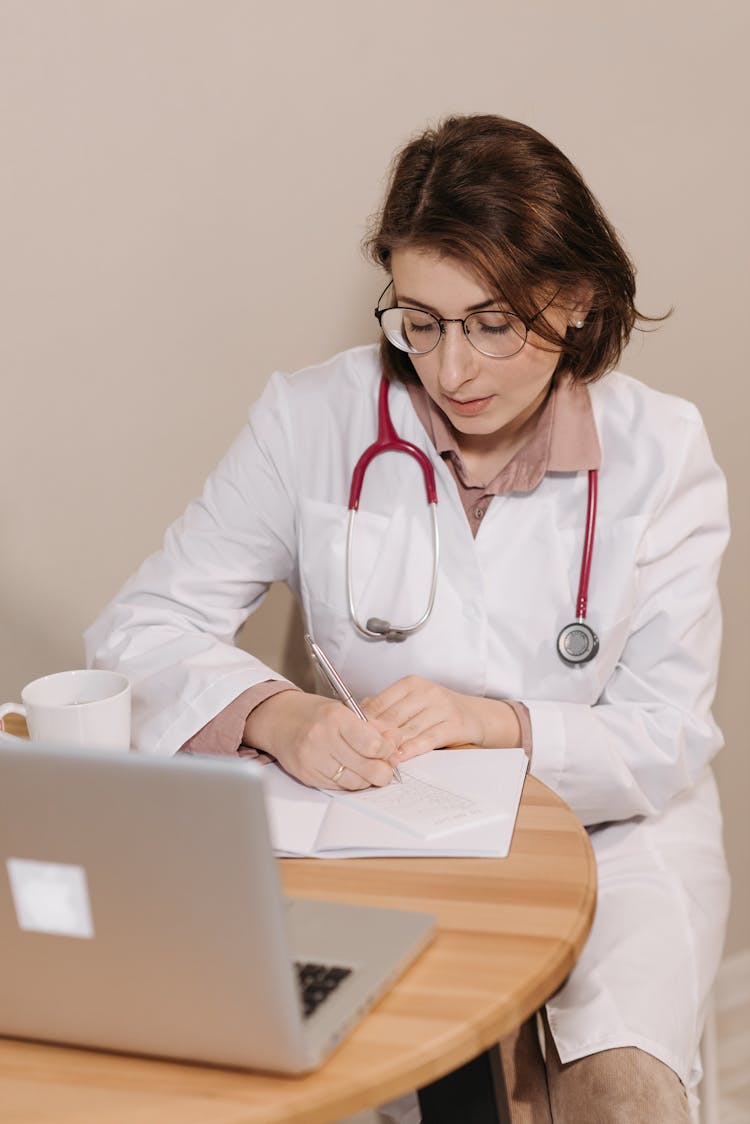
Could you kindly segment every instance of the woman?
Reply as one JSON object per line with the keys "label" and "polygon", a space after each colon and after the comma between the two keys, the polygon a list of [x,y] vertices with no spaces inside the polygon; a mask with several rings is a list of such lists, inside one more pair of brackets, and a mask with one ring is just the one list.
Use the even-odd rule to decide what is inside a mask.
{"label": "woman", "polygon": [[[384,333],[381,348],[358,348],[292,377],[276,374],[205,490],[86,636],[92,663],[125,671],[133,679],[136,745],[149,753],[266,751],[306,784],[352,789],[389,783],[393,765],[434,748],[463,743],[528,749],[531,771],[563,797],[588,827],[599,866],[599,907],[592,933],[577,968],[545,1010],[546,1068],[532,1023],[502,1047],[515,1121],[684,1121],[700,1069],[696,1054],[706,1000],[722,948],[728,893],[716,792],[709,763],[722,741],[711,715],[721,633],[715,580],[727,533],[724,485],[695,407],[611,371],[637,319],[633,267],[574,166],[549,142],[522,124],[491,116],[453,118],[409,143],[397,157],[383,209],[368,245],[389,278],[376,313]],[[232,644],[237,630],[274,581],[286,581],[300,598],[309,628],[340,669],[371,721],[364,725],[340,703],[305,693]],[[395,432],[427,456],[436,478],[440,557],[434,604],[425,624],[434,546],[422,472],[412,457],[393,452],[373,460],[365,476],[347,565],[347,498],[355,463],[376,437],[382,379]],[[585,529],[598,482],[599,498],[587,588]]]}

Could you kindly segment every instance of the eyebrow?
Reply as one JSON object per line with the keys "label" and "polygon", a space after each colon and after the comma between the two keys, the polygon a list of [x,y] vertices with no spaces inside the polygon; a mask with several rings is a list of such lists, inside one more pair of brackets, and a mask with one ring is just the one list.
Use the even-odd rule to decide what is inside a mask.
{"label": "eyebrow", "polygon": [[[440,315],[434,307],[403,294],[397,294],[398,303],[407,307],[413,307],[425,310],[440,318]],[[468,307],[465,310],[466,314],[487,309],[493,307],[499,308],[500,307],[494,298],[490,298],[484,301]]]}

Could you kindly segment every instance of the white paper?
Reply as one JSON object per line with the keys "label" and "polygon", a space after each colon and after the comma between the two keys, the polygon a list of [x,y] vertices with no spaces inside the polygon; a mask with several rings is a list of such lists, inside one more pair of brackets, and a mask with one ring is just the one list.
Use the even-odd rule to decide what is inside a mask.
{"label": "white paper", "polygon": [[[268,814],[274,846],[278,854],[330,858],[381,856],[385,855],[502,857],[508,853],[527,766],[527,757],[522,749],[476,749],[468,750],[443,750],[424,755],[399,768],[415,782],[421,782],[474,805],[470,817],[464,804],[460,827],[449,830],[433,829],[429,837],[414,830],[414,825],[396,818],[409,816],[403,799],[392,802],[385,819],[382,806],[375,815],[355,793],[330,794],[305,787],[272,764],[264,768]],[[394,791],[402,786],[392,785]]]}
{"label": "white paper", "polygon": [[425,777],[416,760],[400,767],[402,783],[394,783],[382,788],[371,788],[358,792],[332,792],[332,797],[347,803],[364,813],[392,824],[422,839],[430,839],[464,829],[494,819],[503,814],[491,802],[478,800],[456,792]]}

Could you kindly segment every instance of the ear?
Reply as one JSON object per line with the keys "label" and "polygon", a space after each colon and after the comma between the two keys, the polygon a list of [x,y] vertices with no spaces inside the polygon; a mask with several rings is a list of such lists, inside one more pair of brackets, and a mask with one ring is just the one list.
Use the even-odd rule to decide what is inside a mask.
{"label": "ear", "polygon": [[568,313],[569,326],[579,329],[583,327],[593,302],[594,293],[592,285],[588,282],[582,282],[572,288],[563,304]]}

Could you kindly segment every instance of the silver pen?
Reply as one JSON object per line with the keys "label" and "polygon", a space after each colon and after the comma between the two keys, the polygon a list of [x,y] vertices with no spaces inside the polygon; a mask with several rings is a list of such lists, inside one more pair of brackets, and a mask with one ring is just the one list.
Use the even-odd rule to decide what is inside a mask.
{"label": "silver pen", "polygon": [[[316,663],[324,675],[334,692],[341,701],[363,721],[367,722],[366,716],[356,701],[327,656],[309,634],[305,634],[305,640]],[[401,783],[402,779],[398,767],[392,766],[394,779]]]}

